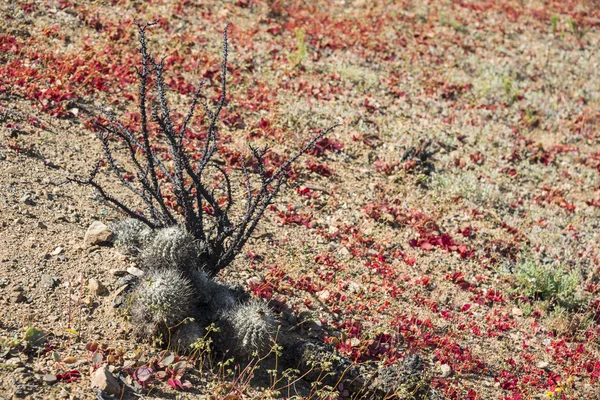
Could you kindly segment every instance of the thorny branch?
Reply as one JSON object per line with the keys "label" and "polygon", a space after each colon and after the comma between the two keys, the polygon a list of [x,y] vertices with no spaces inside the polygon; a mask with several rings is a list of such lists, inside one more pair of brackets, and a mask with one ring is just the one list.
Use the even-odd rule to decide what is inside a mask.
{"label": "thorny branch", "polygon": [[[73,177],[69,181],[93,187],[106,202],[154,229],[182,223],[190,234],[205,245],[206,251],[198,256],[198,265],[213,275],[230,264],[243,247],[286,180],[290,167],[297,159],[337,126],[333,126],[317,134],[300,150],[271,174],[267,172],[264,161],[268,148],[258,149],[250,145],[250,151],[258,167],[259,185],[254,190],[250,171],[244,160],[241,166],[245,196],[245,211],[239,222],[233,222],[230,215],[234,201],[231,178],[225,169],[214,162],[213,157],[218,151],[218,123],[220,114],[226,104],[228,47],[227,26],[223,33],[223,49],[221,69],[221,94],[214,111],[200,98],[203,82],[199,82],[193,95],[191,103],[179,128],[175,129],[172,111],[169,106],[164,78],[165,65],[163,60],[157,62],[149,53],[146,41],[146,30],[157,23],[141,23],[136,21],[139,37],[141,64],[136,70],[139,81],[139,105],[140,123],[138,132],[134,132],[119,121],[113,113],[100,110],[109,123],[96,122],[107,166],[119,180],[121,184],[141,199],[145,207],[144,211],[134,210],[109,194],[96,179],[100,169],[100,163],[96,164],[88,179]],[[206,137],[199,160],[195,162],[185,149],[185,134],[199,103],[208,118]],[[110,145],[112,138],[125,144],[129,159],[135,168],[135,174],[130,174],[119,166]],[[221,179],[216,178],[224,195],[223,206],[215,191],[203,180],[208,167],[216,169]],[[168,155],[162,158],[153,146],[153,140],[164,140],[168,145]],[[172,192],[177,203],[168,202],[165,195]],[[151,123],[156,124],[157,135],[152,135]]]}

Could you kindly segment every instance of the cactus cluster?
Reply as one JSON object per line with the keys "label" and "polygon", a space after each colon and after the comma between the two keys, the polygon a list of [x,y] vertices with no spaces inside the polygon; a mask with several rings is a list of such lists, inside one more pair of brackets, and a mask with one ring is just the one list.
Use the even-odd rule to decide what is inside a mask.
{"label": "cactus cluster", "polygon": [[140,221],[132,218],[130,218],[118,222],[112,226],[111,230],[115,236],[115,244],[123,254],[137,256],[141,251],[152,238],[153,231],[146,225]]}
{"label": "cactus cluster", "polygon": [[255,299],[243,304],[239,304],[223,313],[217,324],[222,330],[223,334],[220,341],[222,347],[226,347],[235,354],[247,357],[251,357],[256,353],[263,355],[267,353],[271,346],[276,329],[276,320],[274,315],[270,308],[263,302]]}
{"label": "cactus cluster", "polygon": [[154,336],[166,329],[179,323],[190,315],[194,298],[194,291],[190,281],[178,271],[173,269],[160,269],[149,271],[140,282],[132,297],[130,312],[135,331],[141,336],[149,337]]}
{"label": "cactus cluster", "polygon": [[204,328],[198,323],[194,321],[185,321],[188,323],[183,323],[176,329],[175,329],[170,341],[171,346],[175,348],[176,350],[184,352],[189,351],[196,342],[204,337],[206,333]]}
{"label": "cactus cluster", "polygon": [[417,354],[408,355],[405,359],[383,367],[379,370],[376,378],[374,384],[378,389],[386,394],[386,397],[392,395],[401,398],[408,398],[422,400],[441,400],[445,398],[430,386],[431,376],[425,371],[425,361]]}
{"label": "cactus cluster", "polygon": [[152,269],[168,267],[182,270],[192,265],[194,265],[198,256],[196,243],[193,236],[178,226],[174,226],[158,230],[151,241],[144,248],[140,254],[140,264],[147,269]]}
{"label": "cactus cluster", "polygon": [[177,226],[153,230],[132,219],[127,219],[114,225],[115,243],[124,253],[137,256],[138,265],[145,273],[132,292],[129,312],[136,336],[147,338],[155,338],[162,335],[163,341],[182,351],[190,350],[191,346],[205,335],[205,327],[214,322],[220,331],[215,334],[214,342],[222,352],[245,358],[268,351],[276,329],[276,317],[265,303],[259,300],[247,300],[230,287],[210,276],[208,272],[197,268],[198,260],[204,250],[184,228]]}

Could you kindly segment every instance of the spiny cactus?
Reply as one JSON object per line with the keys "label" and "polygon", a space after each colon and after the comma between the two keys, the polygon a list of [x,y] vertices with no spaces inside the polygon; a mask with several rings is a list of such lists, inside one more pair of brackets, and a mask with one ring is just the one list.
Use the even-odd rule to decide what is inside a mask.
{"label": "spiny cactus", "polygon": [[116,237],[115,244],[123,254],[132,255],[136,255],[140,253],[143,247],[151,240],[153,231],[152,229],[142,222],[136,219],[129,218],[118,222],[112,226],[112,230]]}
{"label": "spiny cactus", "polygon": [[191,314],[194,297],[194,291],[190,281],[178,271],[173,269],[162,269],[160,270],[152,270],[144,277],[132,296],[130,313],[135,333],[143,337],[148,337],[163,333],[165,328],[171,327],[179,323]]}
{"label": "spiny cactus", "polygon": [[153,238],[142,251],[140,255],[140,264],[147,269],[170,268],[176,268],[182,270],[190,269],[195,265],[198,257],[198,247],[193,236],[180,226],[174,226],[157,230]]}
{"label": "spiny cactus", "polygon": [[195,270],[188,275],[194,287],[197,294],[197,304],[200,306],[209,307],[210,309],[211,317],[215,317],[219,314],[224,312],[232,308],[236,305],[237,301],[236,297],[230,288],[226,285],[219,282],[214,279],[210,278],[206,272],[199,270]]}
{"label": "spiny cactus", "polygon": [[191,322],[183,323],[176,328],[171,339],[171,346],[179,351],[183,352],[187,352],[191,351],[191,346],[199,340],[203,338],[205,334],[205,330],[201,325],[194,321],[189,321]]}
{"label": "spiny cactus", "polygon": [[273,340],[273,336],[276,330],[276,320],[274,314],[265,302],[253,299],[246,303],[239,304],[223,314],[217,325],[222,329],[217,342],[223,352],[232,351],[235,355],[250,358],[256,351],[262,356],[268,351]]}
{"label": "spiny cactus", "polygon": [[383,367],[378,371],[378,375],[374,383],[379,390],[384,392],[388,395],[394,395],[403,398],[419,400],[439,400],[444,398],[439,393],[430,387],[430,382],[431,378],[425,370],[425,361],[417,354],[409,355],[403,360]]}
{"label": "spiny cactus", "polygon": [[362,390],[369,378],[362,373],[361,369],[348,358],[343,355],[336,352],[335,348],[332,344],[323,342],[315,339],[303,340],[299,340],[288,337],[282,337],[282,341],[288,341],[288,343],[282,343],[285,350],[282,356],[282,361],[294,368],[299,370],[302,375],[309,381],[318,381],[325,385],[335,387],[342,383],[344,387],[353,392],[358,392]]}

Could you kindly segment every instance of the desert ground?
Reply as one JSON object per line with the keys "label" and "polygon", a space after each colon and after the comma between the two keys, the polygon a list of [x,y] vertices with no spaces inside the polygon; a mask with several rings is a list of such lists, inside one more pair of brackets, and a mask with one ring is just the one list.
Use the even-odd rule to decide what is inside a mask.
{"label": "desert ground", "polygon": [[[305,337],[330,345],[344,360],[376,370],[418,355],[424,362],[423,379],[429,392],[446,399],[600,399],[600,7],[596,1],[273,0],[205,1],[197,0],[0,1],[0,399],[50,399],[125,398],[174,399],[311,398],[384,398],[355,388],[301,377],[270,359],[241,364],[205,350],[192,356],[132,337],[132,323],[119,307],[124,279],[137,263],[110,244],[83,240],[94,220],[110,225],[126,217],[90,189],[68,179],[87,176],[104,156],[96,127],[99,109],[109,110],[134,130],[140,124],[136,67],[140,62],[135,21],[158,22],[148,30],[148,47],[156,58],[164,57],[169,98],[177,116],[182,119],[199,80],[204,82],[202,97],[211,107],[220,97],[223,30],[228,22],[228,94],[219,122],[219,162],[232,175],[234,192],[244,194],[239,170],[248,157],[248,144],[269,145],[265,168],[273,170],[318,132],[340,124],[292,166],[289,179],[234,262],[218,274],[218,279],[268,303],[280,320],[279,336]],[[141,211],[145,206],[110,173],[106,162],[100,164],[101,181],[111,194]],[[201,107],[189,127],[188,152],[201,152],[207,119]],[[100,367],[117,377],[121,393],[113,396],[93,389],[91,378]],[[428,398],[420,394],[390,395],[385,398]],[[176,374],[169,365],[186,363]]]}

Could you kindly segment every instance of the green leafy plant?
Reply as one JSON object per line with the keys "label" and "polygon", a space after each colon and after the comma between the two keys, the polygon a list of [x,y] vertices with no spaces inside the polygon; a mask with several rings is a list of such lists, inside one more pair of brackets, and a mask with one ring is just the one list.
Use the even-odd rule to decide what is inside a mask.
{"label": "green leafy plant", "polygon": [[443,13],[440,17],[440,23],[444,26],[449,26],[455,30],[456,32],[463,33],[467,33],[468,31],[467,27],[463,24],[460,23],[455,20],[450,19],[446,17]]}
{"label": "green leafy plant", "polygon": [[582,40],[589,30],[589,28],[584,28],[582,29],[579,25],[576,20],[571,17],[568,20],[568,22],[569,28],[573,34],[577,37],[577,40],[581,43]]}
{"label": "green leafy plant", "polygon": [[524,259],[516,266],[516,277],[519,287],[519,292],[533,300],[539,300],[546,301],[552,306],[560,306],[568,310],[573,310],[578,309],[584,301],[578,292],[582,284],[579,274],[575,271],[568,272],[561,268],[550,268],[540,265],[535,261],[531,259]]}
{"label": "green leafy plant", "polygon": [[507,105],[511,105],[516,101],[518,94],[518,90],[515,86],[514,78],[506,76],[504,77],[503,78],[503,86],[506,98]]}
{"label": "green leafy plant", "polygon": [[46,335],[44,331],[35,327],[31,327],[26,330],[23,339],[28,345],[35,346],[40,346],[44,344],[46,339]]}
{"label": "green leafy plant", "polygon": [[550,20],[552,31],[552,32],[555,36],[558,30],[559,16],[555,14],[551,16]]}
{"label": "green leafy plant", "polygon": [[295,29],[295,33],[297,44],[297,50],[288,56],[289,61],[293,68],[295,68],[301,64],[307,54],[307,47],[305,41],[305,31],[300,28]]}

